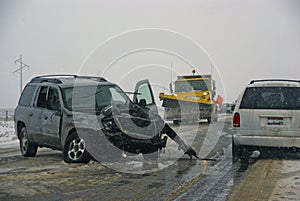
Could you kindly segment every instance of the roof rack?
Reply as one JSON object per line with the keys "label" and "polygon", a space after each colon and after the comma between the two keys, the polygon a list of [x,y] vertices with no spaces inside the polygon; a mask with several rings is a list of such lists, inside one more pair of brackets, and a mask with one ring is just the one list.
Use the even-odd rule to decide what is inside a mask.
{"label": "roof rack", "polygon": [[51,74],[49,75],[45,75],[37,76],[34,78],[38,78],[51,77],[74,77],[75,78],[79,76],[77,75],[63,74]]}
{"label": "roof rack", "polygon": [[260,82],[273,81],[277,81],[292,82],[296,82],[300,83],[300,80],[295,80],[281,79],[263,79],[261,80],[252,80],[251,79],[250,84],[252,84],[256,82]]}
{"label": "roof rack", "polygon": [[52,75],[46,75],[38,76],[34,77],[31,81],[33,83],[38,83],[49,82],[59,84],[63,83],[62,82],[58,77],[68,77],[75,78],[88,79],[93,80],[99,82],[104,82],[108,81],[106,79],[102,77],[92,76],[80,76],[76,75],[60,74],[54,74]]}
{"label": "roof rack", "polygon": [[95,80],[93,81],[104,82],[102,81],[106,82],[107,80],[106,79],[102,77],[92,76],[77,76],[77,78],[88,79]]}
{"label": "roof rack", "polygon": [[34,77],[31,81],[33,83],[38,83],[49,82],[59,84],[63,82],[57,78],[54,77],[71,77],[75,78],[78,76],[76,75],[59,74],[52,74],[50,75],[46,75],[38,76]]}

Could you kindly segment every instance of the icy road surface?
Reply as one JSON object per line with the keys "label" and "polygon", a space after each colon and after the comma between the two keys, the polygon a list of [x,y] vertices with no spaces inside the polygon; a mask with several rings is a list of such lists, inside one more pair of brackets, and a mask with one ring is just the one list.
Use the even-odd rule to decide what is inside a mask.
{"label": "icy road surface", "polygon": [[[13,133],[0,137],[0,200],[110,200],[214,200],[218,201],[227,200],[300,200],[300,163],[295,156],[284,158],[260,158],[253,160],[246,171],[239,172],[239,164],[232,164],[231,151],[230,116],[225,120],[224,131],[216,130],[205,123],[201,123],[197,131],[197,135],[192,145],[202,157],[217,158],[216,162],[192,160],[184,156],[168,167],[154,173],[138,175],[118,172],[107,168],[98,163],[93,161],[88,164],[68,164],[63,162],[61,152],[43,148],[39,149],[37,157],[27,158],[20,156],[17,139],[16,141]],[[178,151],[175,143],[169,142],[169,148],[162,156],[162,161],[157,165],[161,167],[168,164],[168,159]],[[175,126],[174,129],[181,129],[181,134],[185,136],[188,142],[193,138],[189,136],[190,130],[190,125],[185,125],[180,128]],[[129,161],[130,165],[138,170],[143,167],[143,163],[137,158],[133,161]],[[215,133],[207,139],[206,135],[208,130]],[[2,129],[2,131],[8,128],[9,126]]]}

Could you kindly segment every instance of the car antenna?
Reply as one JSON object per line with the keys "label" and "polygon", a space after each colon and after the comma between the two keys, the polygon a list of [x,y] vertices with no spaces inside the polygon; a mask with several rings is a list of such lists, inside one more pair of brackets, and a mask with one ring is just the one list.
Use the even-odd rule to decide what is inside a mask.
{"label": "car antenna", "polygon": [[172,85],[173,81],[173,62],[171,62],[171,67],[170,65],[171,69],[171,81],[169,85],[170,93],[173,94],[173,89]]}

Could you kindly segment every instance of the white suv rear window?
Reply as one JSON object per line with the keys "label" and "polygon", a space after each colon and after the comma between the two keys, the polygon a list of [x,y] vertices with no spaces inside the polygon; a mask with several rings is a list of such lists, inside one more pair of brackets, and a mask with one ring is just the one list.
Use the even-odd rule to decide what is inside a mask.
{"label": "white suv rear window", "polygon": [[251,87],[247,88],[244,94],[240,107],[240,109],[273,109],[296,110],[300,110],[300,88],[296,87]]}

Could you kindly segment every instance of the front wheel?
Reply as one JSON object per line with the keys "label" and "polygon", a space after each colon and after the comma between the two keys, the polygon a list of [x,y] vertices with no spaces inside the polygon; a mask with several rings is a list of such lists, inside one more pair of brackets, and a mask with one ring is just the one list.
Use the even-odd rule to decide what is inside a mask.
{"label": "front wheel", "polygon": [[67,137],[66,142],[63,149],[63,160],[68,163],[85,163],[89,162],[91,158],[89,153],[88,153],[86,149],[84,140],[81,138],[79,138],[77,133],[75,132],[73,132]]}
{"label": "front wheel", "polygon": [[36,156],[37,151],[38,147],[38,146],[31,142],[30,141],[28,137],[28,134],[25,127],[22,127],[20,131],[19,138],[20,142],[19,142],[21,154],[24,156],[28,157],[32,157]]}

